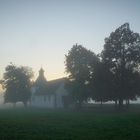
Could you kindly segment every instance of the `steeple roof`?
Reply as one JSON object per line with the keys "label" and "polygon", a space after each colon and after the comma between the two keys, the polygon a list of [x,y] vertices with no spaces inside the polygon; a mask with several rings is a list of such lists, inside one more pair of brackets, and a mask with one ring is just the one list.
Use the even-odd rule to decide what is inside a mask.
{"label": "steeple roof", "polygon": [[40,86],[48,84],[47,83],[47,81],[44,75],[44,71],[43,68],[40,68],[39,73],[39,75],[35,83],[37,85],[35,86]]}

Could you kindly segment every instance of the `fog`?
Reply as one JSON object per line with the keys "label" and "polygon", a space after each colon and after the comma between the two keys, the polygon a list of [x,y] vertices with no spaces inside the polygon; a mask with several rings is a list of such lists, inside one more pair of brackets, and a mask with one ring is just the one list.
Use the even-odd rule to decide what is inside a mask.
{"label": "fog", "polygon": [[[0,94],[0,109],[6,109],[13,108],[13,107],[12,103],[8,103],[4,104],[4,97],[2,96],[4,96],[1,92]],[[140,104],[140,98],[139,98],[135,101],[130,100],[130,104]],[[19,101],[16,105],[16,107],[19,107],[17,108],[22,107],[23,107],[23,104],[20,102]],[[92,100],[91,100],[87,103],[94,104],[100,104],[100,102],[96,102]],[[109,102],[105,102],[102,104],[114,104],[114,102],[112,101],[107,101]],[[125,102],[124,101],[124,103],[125,103]],[[43,108],[44,108],[44,107],[43,106]]]}
{"label": "fog", "polygon": [[[1,92],[0,94],[0,109],[6,109],[13,108],[13,107],[12,103],[8,103],[4,104],[4,97],[2,96],[4,96]],[[19,107],[23,107],[23,105],[20,101],[19,104],[18,102],[16,106]]]}

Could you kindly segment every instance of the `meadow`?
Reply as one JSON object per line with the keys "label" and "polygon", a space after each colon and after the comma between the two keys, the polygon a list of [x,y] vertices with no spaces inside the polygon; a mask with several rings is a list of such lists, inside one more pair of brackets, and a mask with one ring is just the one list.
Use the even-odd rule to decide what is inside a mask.
{"label": "meadow", "polygon": [[57,140],[140,140],[140,105],[132,105],[129,110],[125,109],[120,111],[112,108],[106,107],[96,107],[91,109],[75,110],[50,110],[39,108],[29,108],[25,109],[21,108],[13,109],[0,109],[0,140]]}

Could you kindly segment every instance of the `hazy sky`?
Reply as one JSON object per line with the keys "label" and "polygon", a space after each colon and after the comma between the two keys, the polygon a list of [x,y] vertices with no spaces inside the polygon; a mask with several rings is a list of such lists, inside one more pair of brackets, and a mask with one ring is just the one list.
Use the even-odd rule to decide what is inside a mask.
{"label": "hazy sky", "polygon": [[124,23],[129,22],[132,30],[136,32],[140,33],[140,0],[0,0],[0,78],[1,78],[5,68],[11,61],[17,65],[24,65],[32,67],[36,75],[41,66],[45,69],[45,74],[48,80],[49,80],[65,76],[64,71],[65,71],[64,67],[65,55],[72,46],[77,43],[82,45],[96,53],[100,52],[102,50],[104,42],[104,38],[109,36],[110,32],[114,31],[118,27]]}

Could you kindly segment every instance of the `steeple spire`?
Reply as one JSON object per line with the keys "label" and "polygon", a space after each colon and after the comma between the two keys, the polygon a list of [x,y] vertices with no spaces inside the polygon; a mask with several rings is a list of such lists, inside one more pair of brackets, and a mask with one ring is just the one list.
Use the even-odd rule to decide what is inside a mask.
{"label": "steeple spire", "polygon": [[47,80],[46,79],[44,75],[44,71],[42,67],[41,67],[39,71],[39,75],[36,81],[36,85],[46,85]]}
{"label": "steeple spire", "polygon": [[39,71],[39,77],[42,78],[44,77],[45,79],[44,75],[44,71],[42,67],[41,68]]}

